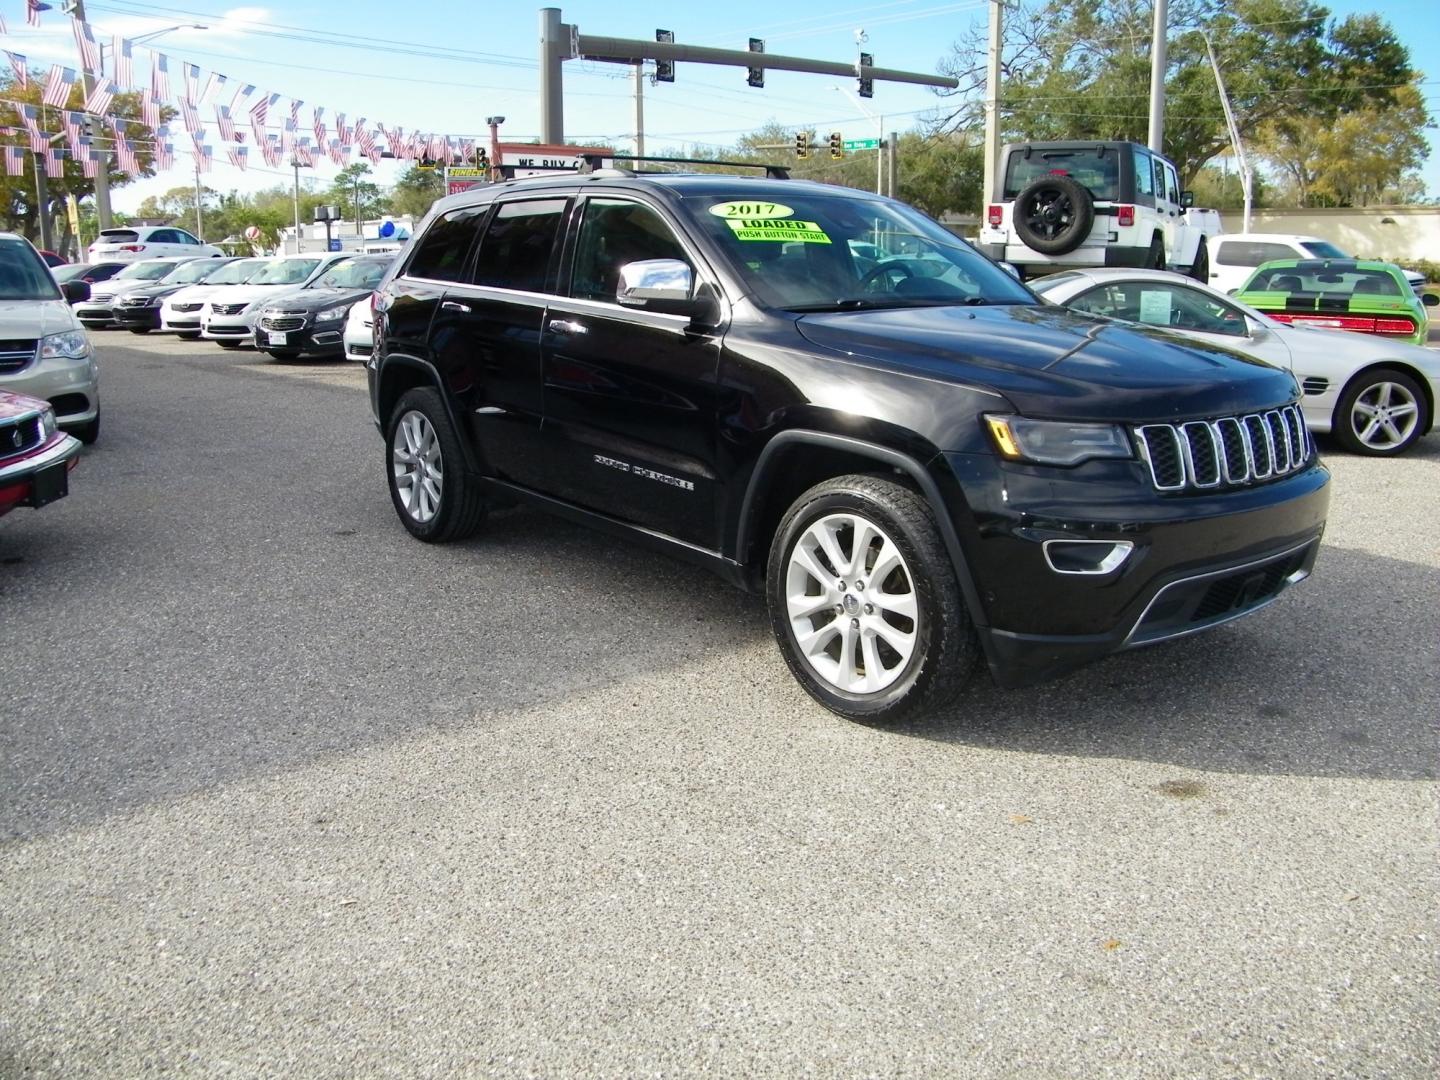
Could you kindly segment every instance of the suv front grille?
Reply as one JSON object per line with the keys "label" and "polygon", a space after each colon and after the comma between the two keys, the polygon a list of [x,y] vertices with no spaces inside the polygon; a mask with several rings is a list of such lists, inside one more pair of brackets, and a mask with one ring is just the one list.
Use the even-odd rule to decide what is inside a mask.
{"label": "suv front grille", "polygon": [[12,374],[23,369],[33,362],[36,356],[38,343],[37,339],[21,339],[19,340],[0,340],[0,374]]}
{"label": "suv front grille", "polygon": [[39,416],[31,415],[18,420],[0,424],[0,459],[11,457],[25,453],[40,445],[43,440],[43,427]]}
{"label": "suv front grille", "polygon": [[1157,490],[1168,492],[1203,490],[1261,482],[1294,473],[1309,463],[1313,450],[1300,409],[1292,404],[1280,409],[1253,414],[1177,424],[1148,424],[1134,428],[1135,440]]}

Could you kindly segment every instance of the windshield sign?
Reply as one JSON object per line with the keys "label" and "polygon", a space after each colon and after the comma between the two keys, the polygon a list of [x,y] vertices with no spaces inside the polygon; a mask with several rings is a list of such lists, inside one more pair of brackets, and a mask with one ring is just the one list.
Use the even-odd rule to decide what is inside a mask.
{"label": "windshield sign", "polygon": [[1036,296],[951,233],[918,212],[897,205],[845,196],[804,194],[790,197],[790,205],[744,200],[711,200],[695,216],[764,304],[782,309],[811,311],[972,304],[1037,304]]}

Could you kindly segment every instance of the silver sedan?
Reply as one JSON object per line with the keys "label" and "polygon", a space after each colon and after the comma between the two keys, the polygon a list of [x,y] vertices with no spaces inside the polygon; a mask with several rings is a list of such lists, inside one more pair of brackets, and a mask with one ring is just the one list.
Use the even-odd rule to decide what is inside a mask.
{"label": "silver sedan", "polygon": [[1162,328],[1182,336],[1222,345],[1293,372],[1302,392],[1301,404],[1308,428],[1316,433],[1333,433],[1343,446],[1358,454],[1389,456],[1402,452],[1431,430],[1440,382],[1440,355],[1432,350],[1378,336],[1280,323],[1216,290],[1181,275],[1160,271],[1117,269],[1066,271],[1032,281],[1030,286],[1045,299],[1079,312]]}

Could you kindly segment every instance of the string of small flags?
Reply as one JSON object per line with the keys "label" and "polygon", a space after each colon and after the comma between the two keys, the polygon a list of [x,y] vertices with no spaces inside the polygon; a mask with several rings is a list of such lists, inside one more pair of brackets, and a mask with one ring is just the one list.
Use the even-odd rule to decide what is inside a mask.
{"label": "string of small flags", "polygon": [[[476,140],[406,129],[361,117],[347,123],[347,114],[311,103],[306,124],[301,117],[308,104],[300,99],[240,82],[224,101],[231,78],[187,61],[176,61],[179,94],[172,93],[172,56],[147,46],[143,49],[149,56],[149,84],[137,79],[135,43],[119,35],[103,50],[90,23],[71,17],[80,69],[54,63],[43,81],[42,105],[60,111],[67,147],[50,146],[57,133],[43,132],[36,106],[12,102],[28,132],[33,152],[51,154],[66,150],[93,175],[95,150],[83,134],[84,114],[100,118],[116,131],[114,148],[121,171],[136,172],[133,144],[122,132],[128,124],[142,125],[154,135],[157,168],[163,168],[161,146],[173,153],[168,126],[161,123],[162,107],[173,107],[204,171],[214,159],[215,151],[205,143],[208,119],[212,117],[227,160],[242,171],[252,159],[252,149],[271,168],[291,160],[307,167],[323,157],[344,168],[355,155],[376,164],[385,153],[404,161],[427,160],[436,164],[462,164],[475,160]],[[118,94],[140,93],[139,120],[108,114]],[[26,56],[7,49],[5,53],[20,89],[28,88],[30,77]],[[41,0],[27,0],[27,23],[40,26],[40,13],[52,7]],[[74,87],[84,85],[90,83],[79,113],[69,108]],[[248,132],[236,125],[248,120]],[[11,156],[7,148],[6,166],[11,168]],[[288,108],[276,109],[286,99]]]}

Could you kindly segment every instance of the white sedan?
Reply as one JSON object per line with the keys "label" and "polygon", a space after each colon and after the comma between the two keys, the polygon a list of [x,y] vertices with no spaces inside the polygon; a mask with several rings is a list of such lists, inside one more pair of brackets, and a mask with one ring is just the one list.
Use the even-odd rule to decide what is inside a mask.
{"label": "white sedan", "polygon": [[361,363],[368,364],[373,354],[374,342],[372,297],[364,299],[351,306],[343,332],[344,352],[346,359]]}
{"label": "white sedan", "polygon": [[1045,299],[1079,312],[1163,328],[1180,335],[1227,347],[1291,371],[1302,389],[1302,411],[1310,431],[1333,434],[1346,449],[1359,454],[1389,456],[1403,452],[1431,429],[1440,381],[1440,352],[1375,336],[1280,323],[1218,291],[1179,274],[1118,268],[1060,272],[1028,283]]}

